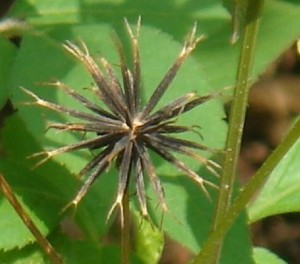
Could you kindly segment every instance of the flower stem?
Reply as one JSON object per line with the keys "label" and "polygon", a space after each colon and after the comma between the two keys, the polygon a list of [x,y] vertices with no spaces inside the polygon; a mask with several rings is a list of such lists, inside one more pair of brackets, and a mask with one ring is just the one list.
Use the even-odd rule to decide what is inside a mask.
{"label": "flower stem", "polygon": [[[224,163],[219,195],[216,207],[212,231],[213,233],[219,225],[224,221],[224,217],[231,205],[232,195],[235,178],[238,157],[239,155],[242,135],[248,98],[249,90],[249,81],[254,58],[254,54],[261,12],[263,4],[263,0],[249,1],[245,6],[245,20],[238,67],[235,92],[229,119],[229,128],[226,146],[226,154]],[[225,234],[225,233],[214,240],[213,250],[208,254],[203,248],[192,264],[204,263],[211,264],[219,263]]]}
{"label": "flower stem", "polygon": [[122,257],[121,263],[124,264],[129,264],[130,262],[130,252],[131,248],[130,243],[130,222],[129,220],[130,216],[129,203],[129,199],[128,188],[126,188],[122,201],[123,211],[123,219],[121,234],[121,259]]}
{"label": "flower stem", "polygon": [[0,189],[5,196],[16,212],[35,238],[42,249],[52,262],[52,263],[57,264],[62,264],[63,262],[61,258],[58,254],[54,249],[50,243],[43,235],[31,219],[17,199],[9,185],[2,174],[0,172]]}
{"label": "flower stem", "polygon": [[233,204],[224,216],[222,222],[216,227],[215,231],[211,233],[197,258],[193,263],[209,263],[207,262],[201,262],[205,256],[210,256],[215,254],[215,243],[222,237],[226,234],[239,215],[246,207],[256,194],[258,190],[260,190],[270,174],[279,162],[279,161],[283,159],[286,154],[299,138],[300,136],[300,119],[299,119],[283,141],[269,157],[262,166],[250,180],[246,186],[243,190],[238,196]]}

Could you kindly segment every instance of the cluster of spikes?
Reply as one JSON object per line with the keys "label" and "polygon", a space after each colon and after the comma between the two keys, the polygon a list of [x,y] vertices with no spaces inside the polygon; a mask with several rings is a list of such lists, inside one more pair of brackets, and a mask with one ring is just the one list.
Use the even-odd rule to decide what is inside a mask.
{"label": "cluster of spikes", "polygon": [[43,100],[29,90],[22,89],[35,100],[31,104],[38,105],[75,118],[81,121],[74,123],[53,123],[48,127],[62,131],[94,132],[95,136],[90,139],[84,139],[80,142],[55,149],[34,154],[33,156],[45,156],[37,165],[39,165],[57,155],[82,149],[100,149],[99,153],[93,157],[78,174],[87,177],[78,193],[68,206],[77,206],[97,178],[114,162],[118,168],[118,188],[116,198],[108,214],[108,220],[114,210],[119,207],[123,224],[123,206],[122,201],[129,185],[130,179],[134,180],[136,192],[142,216],[148,218],[147,201],[144,176],[148,177],[163,212],[169,211],[165,202],[163,189],[148,151],[153,151],[166,161],[177,168],[180,172],[195,181],[206,195],[209,196],[206,185],[218,188],[213,183],[202,178],[173,154],[177,153],[188,156],[203,164],[211,173],[218,175],[217,171],[220,167],[214,162],[198,154],[195,150],[208,151],[213,151],[202,144],[174,137],[176,134],[191,131],[191,127],[176,125],[175,122],[178,116],[193,109],[216,96],[218,94],[210,94],[206,96],[200,96],[195,93],[189,93],[178,98],[155,111],[154,109],[170,85],[181,66],[204,36],[196,37],[196,24],[192,29],[187,38],[180,53],[173,64],[158,85],[145,105],[141,105],[140,101],[141,87],[141,69],[138,39],[142,20],[138,19],[135,34],[125,19],[125,23],[132,45],[132,70],[127,66],[122,42],[116,37],[114,41],[119,55],[122,78],[122,82],[119,81],[110,63],[102,57],[100,61],[104,71],[100,69],[89,53],[87,47],[82,43],[80,48],[69,41],[64,44],[64,48],[82,63],[91,75],[96,87],[92,90],[95,95],[107,108],[103,108],[86,98],[59,81],[47,84],[60,89],[69,96],[85,106],[88,112],[83,112]]}

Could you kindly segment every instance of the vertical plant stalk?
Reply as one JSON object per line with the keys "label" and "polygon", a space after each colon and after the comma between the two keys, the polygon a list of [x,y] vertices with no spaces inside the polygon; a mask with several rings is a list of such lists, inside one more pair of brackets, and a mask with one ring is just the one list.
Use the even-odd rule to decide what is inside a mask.
{"label": "vertical plant stalk", "polygon": [[[249,1],[246,7],[246,15],[245,24],[243,32],[241,48],[237,74],[235,92],[230,114],[228,135],[226,145],[226,154],[224,163],[219,195],[216,207],[212,233],[224,220],[224,216],[227,212],[231,204],[233,188],[235,177],[238,157],[239,155],[244,123],[249,91],[249,81],[254,58],[254,54],[262,7],[263,5],[263,0]],[[204,263],[211,264],[219,263],[224,239],[226,233],[222,234],[214,242],[214,249],[212,254],[208,254],[203,248],[193,262],[193,264]]]}
{"label": "vertical plant stalk", "polygon": [[58,254],[54,249],[48,240],[44,237],[31,219],[30,217],[25,211],[22,206],[17,199],[10,187],[1,173],[0,174],[0,188],[2,192],[12,206],[23,222],[25,224],[32,234],[36,239],[38,243],[44,252],[54,264],[63,264],[63,262],[61,258]]}
{"label": "vertical plant stalk", "polygon": [[128,188],[126,188],[122,201],[123,211],[123,217],[124,217],[122,225],[121,234],[121,263],[124,264],[129,264],[130,262],[130,253],[131,249],[130,242],[130,216],[129,203],[129,199]]}
{"label": "vertical plant stalk", "polygon": [[240,214],[246,207],[253,198],[256,193],[260,190],[266,181],[268,177],[273,170],[284,157],[291,147],[296,143],[299,138],[300,134],[300,119],[299,119],[280,145],[276,149],[269,157],[262,166],[250,180],[244,189],[239,195],[233,204],[223,218],[223,221],[217,226],[215,230],[208,238],[200,253],[194,263],[207,263],[205,262],[201,262],[204,256],[205,255],[209,256],[215,254],[215,242],[219,240],[219,238],[224,236],[228,231],[234,222]]}

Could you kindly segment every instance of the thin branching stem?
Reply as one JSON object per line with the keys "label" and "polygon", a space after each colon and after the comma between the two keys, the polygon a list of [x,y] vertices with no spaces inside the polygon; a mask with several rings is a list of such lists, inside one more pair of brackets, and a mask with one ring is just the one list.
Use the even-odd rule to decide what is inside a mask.
{"label": "thin branching stem", "polygon": [[300,118],[291,130],[280,145],[276,149],[267,159],[262,166],[250,180],[247,184],[243,191],[239,194],[237,198],[223,218],[223,221],[219,223],[215,230],[208,238],[202,250],[197,258],[193,263],[207,263],[205,262],[199,262],[204,259],[204,255],[210,256],[215,254],[215,242],[216,242],[227,233],[230,228],[240,214],[253,199],[253,198],[257,193],[263,186],[268,178],[270,174],[291,148],[297,141],[300,136]]}
{"label": "thin branching stem", "polygon": [[[212,231],[213,233],[219,225],[224,221],[224,216],[230,208],[232,200],[232,195],[235,178],[238,157],[239,155],[244,123],[249,91],[249,81],[253,64],[256,41],[259,25],[261,11],[263,4],[263,0],[251,1],[249,0],[246,7],[246,15],[244,32],[242,38],[241,48],[236,81],[236,85],[234,97],[230,112],[229,123],[229,128],[226,146],[226,154],[224,163],[219,195],[216,207]],[[203,263],[214,264],[219,263],[224,239],[226,232],[214,240],[214,250],[209,253],[202,249],[201,251],[192,264]]]}
{"label": "thin branching stem", "polygon": [[48,240],[44,237],[30,217],[23,208],[19,201],[17,199],[9,185],[2,174],[0,172],[0,188],[2,192],[12,206],[23,222],[35,238],[42,249],[52,262],[54,264],[63,264],[63,262],[61,258],[52,246]]}

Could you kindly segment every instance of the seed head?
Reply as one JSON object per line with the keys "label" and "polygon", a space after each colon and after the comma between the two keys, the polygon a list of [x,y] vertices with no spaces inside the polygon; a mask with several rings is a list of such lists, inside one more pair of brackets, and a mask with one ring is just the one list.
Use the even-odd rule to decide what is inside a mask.
{"label": "seed head", "polygon": [[48,127],[62,131],[69,131],[92,132],[96,135],[90,139],[86,139],[74,144],[34,154],[33,156],[45,156],[37,165],[39,165],[56,155],[81,149],[100,149],[99,153],[93,157],[79,173],[87,177],[78,193],[68,206],[72,205],[76,206],[80,202],[96,179],[114,162],[117,166],[119,174],[117,196],[108,214],[108,219],[116,208],[120,208],[123,224],[123,213],[122,200],[130,181],[134,181],[141,213],[143,217],[148,217],[147,202],[144,184],[144,177],[148,177],[154,191],[158,199],[160,206],[164,212],[168,210],[165,202],[163,189],[150,156],[149,150],[156,152],[161,158],[175,167],[181,172],[199,185],[204,193],[208,196],[206,185],[217,187],[212,183],[202,178],[182,161],[175,157],[174,153],[179,153],[192,158],[204,165],[211,172],[216,175],[219,165],[197,153],[196,150],[211,151],[208,147],[198,143],[175,137],[176,134],[190,131],[194,128],[175,124],[177,117],[186,112],[213,98],[218,94],[200,96],[195,93],[189,93],[178,98],[155,111],[154,109],[170,85],[181,66],[204,36],[196,37],[196,24],[188,36],[181,51],[173,64],[167,72],[145,105],[141,105],[140,101],[141,85],[141,69],[138,38],[142,20],[138,19],[136,33],[134,34],[126,19],[125,24],[130,38],[133,51],[132,66],[131,70],[126,63],[122,42],[115,36],[114,41],[119,55],[122,78],[120,83],[110,63],[104,57],[100,61],[104,71],[102,71],[89,53],[85,44],[81,43],[81,48],[68,41],[63,45],[65,49],[81,62],[92,77],[96,88],[92,90],[95,96],[104,103],[107,109],[102,108],[99,104],[94,103],[59,81],[47,84],[56,87],[83,105],[89,112],[83,112],[43,100],[33,93],[23,88],[25,92],[36,101],[32,103],[78,119],[78,123],[53,123]]}

